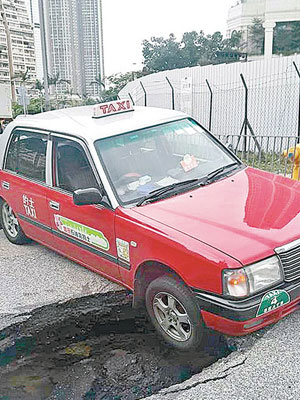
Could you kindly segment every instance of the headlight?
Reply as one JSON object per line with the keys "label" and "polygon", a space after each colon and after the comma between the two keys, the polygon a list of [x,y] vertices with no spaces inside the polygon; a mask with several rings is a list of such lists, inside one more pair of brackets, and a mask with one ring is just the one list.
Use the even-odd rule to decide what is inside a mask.
{"label": "headlight", "polygon": [[283,275],[281,266],[277,257],[274,256],[267,259],[238,270],[223,270],[223,294],[235,297],[243,297],[251,295],[264,289],[275,285],[283,280]]}

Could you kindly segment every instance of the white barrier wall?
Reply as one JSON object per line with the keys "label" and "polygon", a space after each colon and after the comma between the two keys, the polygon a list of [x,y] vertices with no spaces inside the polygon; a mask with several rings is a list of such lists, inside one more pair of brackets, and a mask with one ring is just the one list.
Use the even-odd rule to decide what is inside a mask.
{"label": "white barrier wall", "polygon": [[269,60],[262,59],[257,61],[187,68],[161,72],[149,75],[129,83],[119,93],[120,98],[127,98],[131,95],[136,105],[145,105],[145,96],[142,88],[141,81],[146,91],[147,106],[167,108],[172,108],[171,88],[166,79],[166,76],[174,87],[175,109],[186,111],[206,127],[209,127],[210,115],[210,93],[206,80],[208,81],[212,90],[212,107],[211,130],[215,135],[239,134],[245,117],[245,90],[240,76],[242,72],[249,90],[249,97],[248,118],[256,136],[288,135],[293,136],[298,134],[298,124],[300,81],[293,63],[294,61],[300,71],[300,55],[284,57],[275,57]]}

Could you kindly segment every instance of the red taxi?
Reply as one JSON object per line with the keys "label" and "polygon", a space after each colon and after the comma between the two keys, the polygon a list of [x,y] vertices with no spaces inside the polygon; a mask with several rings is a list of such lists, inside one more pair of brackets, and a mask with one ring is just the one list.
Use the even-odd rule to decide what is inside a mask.
{"label": "red taxi", "polygon": [[122,100],[104,104],[53,111],[33,116],[19,117],[7,127],[0,137],[0,220],[5,234],[12,243],[22,244],[31,239],[43,244],[88,268],[134,291],[134,306],[145,305],[155,327],[168,343],[182,350],[195,348],[199,345],[206,327],[231,335],[243,335],[275,322],[298,308],[300,297],[300,184],[295,181],[248,167],[192,118],[180,112],[155,108],[133,107],[129,101]]}

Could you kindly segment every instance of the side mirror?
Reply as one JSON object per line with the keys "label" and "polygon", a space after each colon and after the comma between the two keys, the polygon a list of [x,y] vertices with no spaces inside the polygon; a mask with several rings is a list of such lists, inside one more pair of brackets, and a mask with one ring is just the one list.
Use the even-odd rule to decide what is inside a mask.
{"label": "side mirror", "polygon": [[79,189],[73,192],[73,200],[74,204],[79,206],[84,205],[98,204],[101,203],[103,197],[99,189],[95,188],[89,188],[85,189]]}

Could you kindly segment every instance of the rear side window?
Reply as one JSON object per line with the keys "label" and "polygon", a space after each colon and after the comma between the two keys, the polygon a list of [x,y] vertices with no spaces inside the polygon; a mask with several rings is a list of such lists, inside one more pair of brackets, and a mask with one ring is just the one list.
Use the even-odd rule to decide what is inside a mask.
{"label": "rear side window", "polygon": [[5,165],[5,169],[15,172],[26,177],[45,182],[46,168],[47,135],[33,133],[26,131],[15,131],[12,136],[8,147]]}

